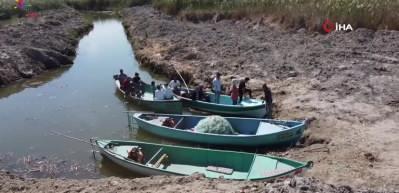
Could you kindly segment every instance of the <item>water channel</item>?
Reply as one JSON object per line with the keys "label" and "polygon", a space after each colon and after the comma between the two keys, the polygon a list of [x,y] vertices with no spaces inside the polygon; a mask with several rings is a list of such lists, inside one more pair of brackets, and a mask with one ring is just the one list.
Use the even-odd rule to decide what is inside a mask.
{"label": "water channel", "polygon": [[140,68],[134,57],[134,53],[128,40],[121,22],[115,19],[95,20],[93,30],[81,39],[77,49],[77,55],[72,66],[50,72],[33,79],[19,83],[0,89],[0,167],[18,173],[24,173],[29,176],[40,177],[68,177],[79,178],[109,176],[129,177],[134,175],[106,160],[102,160],[100,155],[94,159],[89,145],[53,135],[51,130],[86,139],[93,137],[119,139],[135,139],[166,143],[170,142],[139,131],[128,131],[126,111],[138,108],[131,105],[116,91],[112,75],[118,73],[119,69],[124,69],[127,74],[131,75],[135,72],[139,72],[143,80],[148,82],[154,78],[159,82],[162,82],[162,78],[151,75],[148,71]]}

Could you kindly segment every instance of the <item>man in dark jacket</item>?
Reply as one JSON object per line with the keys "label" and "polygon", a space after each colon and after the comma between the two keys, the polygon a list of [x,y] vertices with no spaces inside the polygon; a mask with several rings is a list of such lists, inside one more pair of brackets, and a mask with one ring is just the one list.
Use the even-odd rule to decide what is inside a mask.
{"label": "man in dark jacket", "polygon": [[266,103],[266,106],[267,110],[266,108],[267,113],[266,117],[268,118],[272,118],[272,102],[273,104],[272,94],[270,88],[266,85],[268,84],[263,84],[262,89],[263,87],[264,95],[264,99]]}
{"label": "man in dark jacket", "polygon": [[240,81],[239,86],[239,103],[241,103],[243,96],[246,93],[248,93],[249,97],[252,98],[252,93],[250,89],[246,88],[246,83],[250,80],[247,76],[245,79]]}

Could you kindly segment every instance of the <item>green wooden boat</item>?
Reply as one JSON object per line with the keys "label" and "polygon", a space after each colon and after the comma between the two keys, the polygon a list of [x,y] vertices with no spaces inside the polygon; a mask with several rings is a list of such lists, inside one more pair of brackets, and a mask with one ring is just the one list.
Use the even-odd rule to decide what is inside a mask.
{"label": "green wooden boat", "polygon": [[[198,122],[206,118],[206,116],[184,115],[168,115],[145,113],[129,113],[129,118],[133,118],[139,127],[141,129],[156,135],[173,139],[205,144],[218,145],[245,146],[288,146],[296,143],[301,137],[306,126],[305,121],[290,121],[252,118],[225,117],[236,133],[234,135],[206,133],[199,132],[194,129]],[[176,124],[172,127],[163,126],[163,122],[167,119],[173,119]]]}
{"label": "green wooden boat", "polygon": [[[215,97],[214,93],[209,92],[205,92],[207,96],[209,96],[210,101],[208,103],[207,101],[193,100],[190,98],[184,97],[184,93],[188,91],[181,91],[184,92],[180,95],[176,95],[176,97],[182,100],[186,106],[202,111],[221,115],[243,117],[250,117],[261,118],[265,117],[266,113],[266,103],[262,100],[255,99],[245,98],[239,104],[235,105],[232,104],[231,96],[225,95],[220,95],[220,103],[215,103]],[[190,93],[194,90],[190,89]]]}
{"label": "green wooden boat", "polygon": [[[175,97],[171,100],[154,100],[151,85],[146,84],[145,87],[145,91],[144,95],[140,98],[134,97],[130,95],[126,96],[132,103],[143,107],[157,113],[167,113],[178,114],[182,114],[183,109],[183,105],[181,101],[177,98]],[[117,80],[115,80],[115,83],[118,90],[124,95],[126,95],[124,91],[120,88],[120,82]]]}
{"label": "green wooden boat", "polygon": [[[313,165],[312,162],[304,163],[284,158],[250,153],[208,149],[156,144],[134,141],[104,140],[96,140],[95,143],[99,147],[101,154],[115,163],[131,171],[145,176],[158,175],[191,175],[195,173],[201,173],[210,178],[218,178],[222,175],[225,179],[242,180],[260,180],[271,179],[283,176],[299,174]],[[141,147],[144,154],[145,163],[138,163],[128,158],[128,152],[134,147]],[[166,157],[168,159],[159,160]]]}

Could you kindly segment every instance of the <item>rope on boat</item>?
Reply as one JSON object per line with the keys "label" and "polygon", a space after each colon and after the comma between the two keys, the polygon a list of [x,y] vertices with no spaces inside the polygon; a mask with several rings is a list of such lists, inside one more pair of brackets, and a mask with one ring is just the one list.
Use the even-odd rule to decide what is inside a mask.
{"label": "rope on boat", "polygon": [[91,140],[83,139],[82,139],[66,135],[56,131],[50,131],[50,133],[56,134],[56,135],[65,137],[66,138],[73,140],[82,142],[87,144],[91,144],[89,145],[93,144],[89,141]]}
{"label": "rope on boat", "polygon": [[95,147],[99,147],[92,141],[96,139],[94,138],[90,138],[90,140],[77,138],[72,136],[66,135],[56,131],[50,131],[50,133],[60,136],[61,136],[68,139],[77,141],[91,145],[94,159],[96,159],[95,153],[99,151],[97,151],[96,152]]}

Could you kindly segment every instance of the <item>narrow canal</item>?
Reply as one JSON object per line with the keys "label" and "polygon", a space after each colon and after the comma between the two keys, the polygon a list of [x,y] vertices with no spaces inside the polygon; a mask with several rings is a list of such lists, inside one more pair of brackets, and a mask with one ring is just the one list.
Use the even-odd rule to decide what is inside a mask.
{"label": "narrow canal", "polygon": [[35,177],[68,177],[79,178],[109,176],[113,175],[126,177],[132,175],[108,161],[101,160],[100,156],[93,160],[90,145],[52,135],[50,131],[56,131],[80,138],[88,139],[92,137],[119,139],[135,139],[151,141],[158,141],[163,140],[147,134],[138,132],[129,132],[127,125],[127,117],[124,111],[135,110],[135,106],[130,106],[116,90],[112,75],[118,73],[119,69],[123,69],[130,75],[138,71],[143,80],[149,82],[153,78],[147,71],[140,69],[134,57],[133,51],[120,21],[113,19],[94,21],[94,27],[92,31],[80,40],[74,64],[70,67],[53,71],[37,78],[19,83],[6,88],[0,88],[0,167],[5,169]]}

